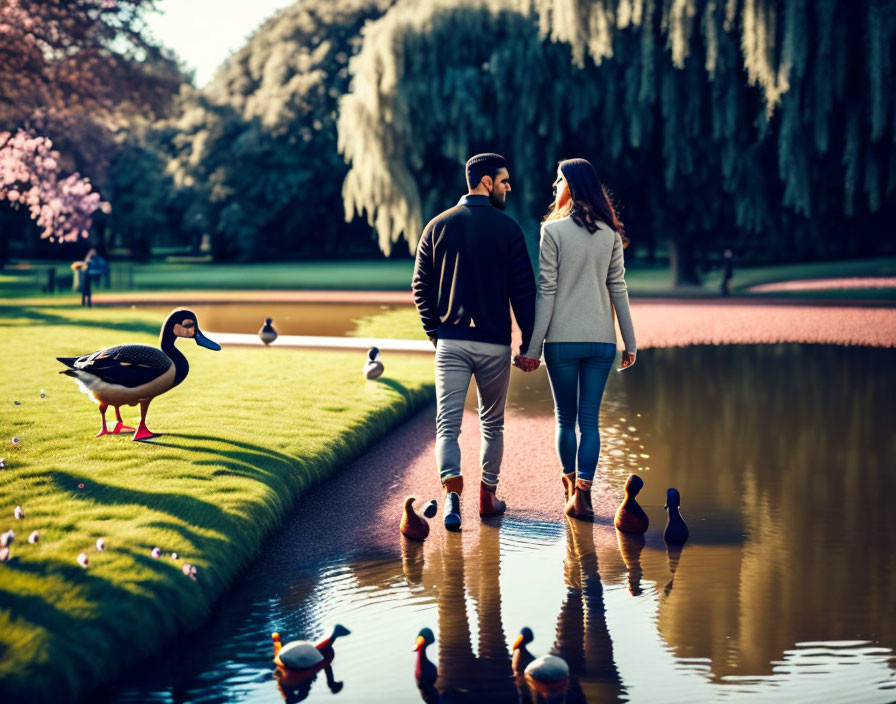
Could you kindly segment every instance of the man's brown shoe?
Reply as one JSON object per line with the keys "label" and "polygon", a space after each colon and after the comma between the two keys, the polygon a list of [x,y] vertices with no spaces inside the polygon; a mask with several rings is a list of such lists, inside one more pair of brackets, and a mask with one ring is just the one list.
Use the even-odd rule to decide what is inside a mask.
{"label": "man's brown shoe", "polygon": [[496,498],[496,486],[493,487],[481,481],[480,488],[480,504],[479,508],[480,516],[484,517],[498,515],[504,513],[506,509],[506,503]]}

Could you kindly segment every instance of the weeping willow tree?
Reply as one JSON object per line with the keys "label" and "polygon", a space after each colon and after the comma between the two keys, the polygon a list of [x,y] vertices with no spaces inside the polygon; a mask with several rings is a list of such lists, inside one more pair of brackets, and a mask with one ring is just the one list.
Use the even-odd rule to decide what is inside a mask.
{"label": "weeping willow tree", "polygon": [[556,160],[574,155],[590,158],[621,204],[628,234],[636,242],[668,241],[677,283],[697,281],[696,255],[712,247],[734,246],[753,256],[797,258],[870,254],[887,247],[887,222],[894,220],[896,109],[890,80],[896,35],[895,3],[881,0],[787,0],[439,0],[423,4],[405,0],[365,29],[363,47],[351,64],[352,90],[340,103],[339,148],[351,166],[342,189],[347,216],[365,213],[385,254],[404,238],[413,252],[424,220],[449,204],[463,186],[462,163],[469,154],[482,150],[498,150],[510,158],[517,214],[534,238],[533,222],[546,208]]}

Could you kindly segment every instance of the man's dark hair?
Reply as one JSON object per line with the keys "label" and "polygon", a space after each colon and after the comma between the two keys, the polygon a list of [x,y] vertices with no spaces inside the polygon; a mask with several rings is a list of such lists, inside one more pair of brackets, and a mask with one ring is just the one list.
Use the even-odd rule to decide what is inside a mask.
{"label": "man's dark hair", "polygon": [[493,179],[499,170],[506,167],[506,162],[503,156],[495,153],[483,153],[471,157],[466,163],[466,175],[468,188],[472,190],[476,187],[484,176],[488,176]]}

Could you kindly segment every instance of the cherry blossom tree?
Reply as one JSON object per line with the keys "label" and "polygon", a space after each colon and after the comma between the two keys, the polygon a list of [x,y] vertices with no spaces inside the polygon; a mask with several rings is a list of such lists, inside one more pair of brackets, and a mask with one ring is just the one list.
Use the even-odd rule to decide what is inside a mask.
{"label": "cherry blossom tree", "polygon": [[146,26],[144,15],[155,8],[157,0],[0,0],[0,202],[0,229],[6,229],[0,248],[0,261],[5,256],[9,224],[15,220],[7,205],[26,210],[45,238],[68,242],[86,236],[96,209],[109,209],[95,189],[109,187],[106,173],[134,119],[149,120],[165,116],[186,77],[172,53],[156,44]]}
{"label": "cherry blossom tree", "polygon": [[0,131],[0,201],[7,201],[14,207],[27,208],[31,217],[41,229],[41,236],[52,241],[73,241],[88,235],[93,215],[96,211],[111,212],[109,203],[102,201],[99,193],[93,190],[89,181],[76,173],[62,176],[57,153],[52,150],[52,142],[46,137],[32,135],[20,129],[14,134]]}

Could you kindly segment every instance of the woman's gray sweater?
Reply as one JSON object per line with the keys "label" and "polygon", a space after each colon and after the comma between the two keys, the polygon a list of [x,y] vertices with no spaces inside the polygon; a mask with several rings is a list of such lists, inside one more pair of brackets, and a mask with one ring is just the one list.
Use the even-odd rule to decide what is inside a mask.
{"label": "woman's gray sweater", "polygon": [[593,234],[569,217],[542,224],[535,323],[530,345],[523,357],[541,358],[543,342],[604,342],[616,344],[613,309],[617,315],[626,352],[636,352],[636,344],[624,274],[623,246],[620,235],[602,222]]}

